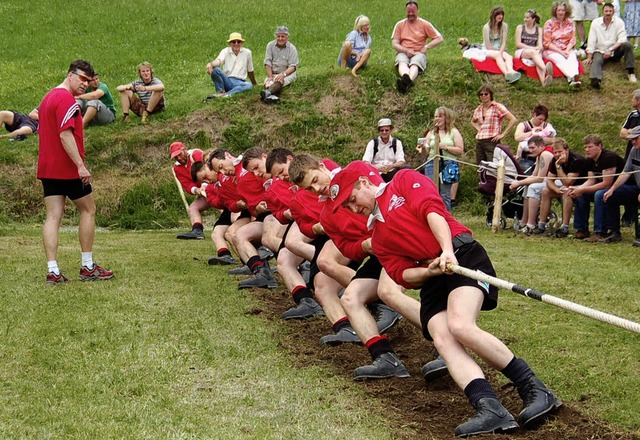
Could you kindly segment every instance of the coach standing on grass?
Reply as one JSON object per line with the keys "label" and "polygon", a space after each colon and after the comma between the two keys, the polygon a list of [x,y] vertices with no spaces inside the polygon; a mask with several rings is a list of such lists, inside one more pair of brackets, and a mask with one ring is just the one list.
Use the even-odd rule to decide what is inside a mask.
{"label": "coach standing on grass", "polygon": [[60,224],[63,216],[66,198],[71,199],[80,212],[79,238],[82,255],[80,274],[80,281],[106,280],[113,277],[113,272],[102,268],[93,262],[92,251],[95,232],[95,204],[92,192],[91,175],[84,162],[84,146],[83,119],[75,97],[84,93],[95,73],[90,63],[83,60],[76,60],[71,63],[65,79],[61,84],[46,94],[39,106],[40,127],[39,132],[39,150],[37,172],[37,177],[43,184],[46,218],[43,233],[44,246],[48,264],[47,284],[57,284],[68,281],[58,268],[57,255]]}

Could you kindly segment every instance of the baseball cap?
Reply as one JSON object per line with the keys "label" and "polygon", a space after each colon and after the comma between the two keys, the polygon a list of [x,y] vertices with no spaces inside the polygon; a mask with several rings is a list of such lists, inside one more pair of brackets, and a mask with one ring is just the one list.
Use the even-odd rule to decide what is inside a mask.
{"label": "baseball cap", "polygon": [[383,118],[378,121],[377,127],[379,128],[385,126],[389,126],[393,127],[393,125],[391,119],[387,118]]}
{"label": "baseball cap", "polygon": [[170,149],[170,154],[172,159],[179,155],[181,150],[186,147],[185,146],[182,142],[173,142],[170,146],[169,151]]}
{"label": "baseball cap", "polygon": [[229,35],[229,39],[227,41],[228,43],[232,41],[237,40],[244,42],[245,41],[242,37],[241,33],[235,32],[234,32]]}
{"label": "baseball cap", "polygon": [[274,34],[276,35],[280,34],[284,34],[289,35],[289,30],[287,26],[278,26]]}
{"label": "baseball cap", "polygon": [[627,139],[634,139],[638,137],[640,137],[640,126],[635,126],[637,127],[632,128],[629,132]]}
{"label": "baseball cap", "polygon": [[334,212],[342,205],[346,202],[353,189],[354,184],[358,181],[359,177],[364,176],[368,178],[374,185],[379,185],[384,182],[378,170],[368,163],[361,161],[353,161],[334,176],[331,182],[330,191],[330,196],[334,203]]}

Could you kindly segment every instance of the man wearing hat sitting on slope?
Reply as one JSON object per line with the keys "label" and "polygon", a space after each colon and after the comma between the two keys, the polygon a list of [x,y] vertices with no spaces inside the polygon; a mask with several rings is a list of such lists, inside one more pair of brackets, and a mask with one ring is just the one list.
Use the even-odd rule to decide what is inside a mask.
{"label": "man wearing hat sitting on slope", "polygon": [[[254,69],[252,59],[252,52],[248,49],[243,47],[244,40],[240,33],[235,32],[230,34],[227,42],[229,46],[221,51],[217,58],[207,64],[206,71],[211,77],[217,93],[209,95],[205,98],[205,102],[214,98],[225,97],[229,97],[235,94],[251,90],[257,84],[254,73]],[[251,82],[247,81],[248,76]]]}
{"label": "man wearing hat sitting on slope", "polygon": [[280,102],[279,96],[283,87],[288,85],[297,78],[296,70],[299,63],[298,53],[296,47],[289,42],[289,29],[285,26],[278,26],[275,32],[276,39],[268,43],[265,56],[265,68],[267,75],[264,84],[265,89],[261,93],[261,101],[271,104]]}
{"label": "man wearing hat sitting on slope", "polygon": [[381,174],[385,182],[389,182],[398,170],[407,167],[403,150],[402,142],[396,138],[391,136],[393,129],[392,121],[388,118],[379,119],[378,126],[379,136],[375,137],[368,143],[362,160],[374,166]]}

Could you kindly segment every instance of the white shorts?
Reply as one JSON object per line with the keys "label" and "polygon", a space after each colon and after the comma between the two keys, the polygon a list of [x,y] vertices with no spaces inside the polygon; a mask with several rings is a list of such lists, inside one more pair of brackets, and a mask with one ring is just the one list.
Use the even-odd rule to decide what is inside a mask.
{"label": "white shorts", "polygon": [[590,2],[590,3],[585,0],[580,1],[578,0],[570,0],[570,4],[573,10],[572,16],[571,18],[575,21],[591,21],[598,17],[598,5],[596,1]]}
{"label": "white shorts", "polygon": [[533,198],[539,200],[541,200],[542,191],[546,186],[546,182],[541,182],[537,183],[533,183],[527,186],[525,190],[524,197],[527,198]]}

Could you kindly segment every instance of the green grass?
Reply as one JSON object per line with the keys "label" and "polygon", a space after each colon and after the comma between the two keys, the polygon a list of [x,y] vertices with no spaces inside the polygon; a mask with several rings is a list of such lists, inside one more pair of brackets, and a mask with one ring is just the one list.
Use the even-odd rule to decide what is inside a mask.
{"label": "green grass", "polygon": [[[168,168],[167,145],[176,139],[201,148],[226,147],[237,153],[254,144],[269,148],[280,146],[329,156],[343,163],[360,157],[379,117],[392,117],[413,166],[422,162],[410,149],[431,121],[434,108],[444,104],[456,110],[469,157],[473,158],[473,132],[468,123],[477,104],[476,90],[487,79],[495,84],[497,97],[522,121],[538,101],[550,107],[550,120],[574,150],[582,151],[581,139],[589,132],[601,134],[607,148],[622,152],[626,143],[618,138],[618,130],[630,108],[630,96],[634,86],[626,82],[622,67],[607,67],[603,91],[569,92],[561,79],[544,91],[530,78],[508,87],[501,78],[477,74],[461,56],[455,40],[462,35],[478,42],[493,2],[446,2],[421,2],[421,13],[445,35],[445,43],[430,53],[429,69],[409,95],[397,96],[390,38],[394,23],[404,16],[403,3],[290,0],[275,7],[244,0],[229,4],[219,1],[108,1],[83,7],[59,0],[40,2],[1,1],[3,24],[0,71],[0,108],[27,111],[38,105],[44,94],[62,81],[71,59],[89,58],[111,89],[136,77],[135,65],[147,59],[167,86],[168,111],[153,117],[149,126],[115,124],[86,130],[87,161],[94,176],[99,224],[114,229],[160,229],[155,233],[114,231],[98,234],[96,253],[99,262],[118,271],[116,280],[105,284],[71,284],[44,290],[40,225],[43,215],[41,188],[34,178],[38,147],[36,137],[18,143],[0,142],[0,291],[2,295],[0,361],[0,437],[75,438],[183,438],[389,438],[393,435],[385,423],[362,397],[359,388],[314,367],[291,373],[292,359],[278,349],[279,326],[245,313],[255,305],[251,296],[237,291],[224,274],[193,260],[193,247],[179,246],[167,228],[186,225],[183,208]],[[506,340],[518,355],[525,357],[564,400],[578,402],[583,410],[640,435],[638,389],[638,336],[510,293],[502,293],[500,310],[482,316],[482,324]],[[603,247],[568,241],[514,237],[510,231],[492,235],[483,224],[485,211],[477,195],[475,169],[464,167],[460,196],[464,218],[488,249],[502,278],[638,321],[640,317],[637,250],[629,248],[629,231],[624,243]],[[240,31],[253,51],[258,81],[263,80],[263,51],[277,25],[287,24],[301,56],[300,77],[287,91],[280,107],[266,107],[258,101],[258,89],[227,102],[201,103],[213,87],[203,68],[225,44],[229,32]],[[371,63],[357,81],[334,66],[339,48],[355,17],[363,12],[371,18],[374,42]],[[512,36],[524,11],[532,6],[548,19],[549,2],[512,0],[503,3]],[[79,259],[75,234],[63,233],[60,254],[61,266],[72,276]],[[200,258],[211,251],[207,242],[196,244]],[[74,209],[68,209],[65,224],[78,224]]]}

